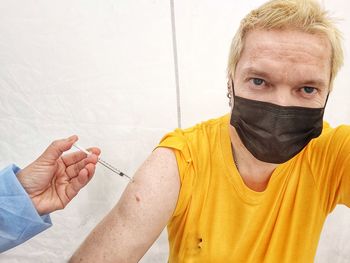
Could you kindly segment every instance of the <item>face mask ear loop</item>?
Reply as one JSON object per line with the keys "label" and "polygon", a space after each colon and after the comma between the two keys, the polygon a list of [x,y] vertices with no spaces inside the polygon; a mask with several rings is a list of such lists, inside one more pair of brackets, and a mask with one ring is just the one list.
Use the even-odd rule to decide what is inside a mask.
{"label": "face mask ear loop", "polygon": [[327,104],[330,92],[328,92],[327,97],[323,108],[324,110]]}
{"label": "face mask ear loop", "polygon": [[330,92],[328,92],[325,103],[323,108],[322,119],[324,117],[325,109],[325,108],[327,104]]}

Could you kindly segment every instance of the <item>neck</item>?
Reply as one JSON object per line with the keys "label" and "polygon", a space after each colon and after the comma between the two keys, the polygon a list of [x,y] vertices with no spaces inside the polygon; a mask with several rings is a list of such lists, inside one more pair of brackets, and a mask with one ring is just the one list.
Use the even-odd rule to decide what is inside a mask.
{"label": "neck", "polygon": [[231,146],[232,144],[234,158],[238,169],[241,176],[246,185],[253,190],[262,191],[266,188],[272,173],[279,164],[275,164],[263,162],[255,158],[246,148],[243,144],[238,135],[234,127],[230,126],[230,132]]}

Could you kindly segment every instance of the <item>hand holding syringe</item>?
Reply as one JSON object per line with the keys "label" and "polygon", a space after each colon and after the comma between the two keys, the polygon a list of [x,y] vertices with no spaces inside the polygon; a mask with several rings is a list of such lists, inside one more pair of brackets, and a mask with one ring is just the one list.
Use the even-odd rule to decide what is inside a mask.
{"label": "hand holding syringe", "polygon": [[[130,177],[124,173],[120,171],[111,165],[100,158],[98,156],[98,162],[102,165],[109,169],[115,173],[123,177],[123,176],[128,178],[131,182],[133,182],[133,178]],[[81,147],[75,143],[73,146],[80,150],[88,155],[92,154],[85,149]]]}

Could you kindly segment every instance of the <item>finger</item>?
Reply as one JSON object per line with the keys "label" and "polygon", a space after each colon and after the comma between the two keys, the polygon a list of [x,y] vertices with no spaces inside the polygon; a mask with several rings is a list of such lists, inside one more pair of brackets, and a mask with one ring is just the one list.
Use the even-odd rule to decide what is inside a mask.
{"label": "finger", "polygon": [[91,179],[93,176],[95,172],[96,166],[97,165],[93,165],[91,162],[90,164],[86,165],[85,170],[86,168],[89,174],[88,175],[89,180],[91,180]]}
{"label": "finger", "polygon": [[[73,164],[75,164],[79,162],[85,158],[89,157],[87,154],[81,151],[77,151],[69,154],[63,155],[62,158],[63,161],[67,167]],[[99,155],[101,151],[100,150],[99,148],[93,147],[88,149],[86,149],[90,152],[95,155]]]}
{"label": "finger", "polygon": [[78,136],[74,135],[65,139],[61,139],[53,141],[44,152],[41,156],[42,157],[49,159],[55,160],[59,158],[63,153],[64,152],[70,149],[71,149],[72,145],[78,140]]}
{"label": "finger", "polygon": [[96,155],[100,155],[101,154],[101,150],[97,147],[91,147],[87,149],[87,151]]}
{"label": "finger", "polygon": [[[69,178],[73,178],[79,175],[80,171],[85,168],[86,168],[87,165],[91,163],[91,164],[95,165],[96,164],[98,160],[98,156],[94,154],[92,154],[88,156],[76,162],[74,162],[66,168],[66,172],[69,177]],[[70,157],[72,158],[78,158],[73,156],[77,156],[75,155],[74,155]],[[86,156],[86,154],[84,155]],[[75,159],[77,160],[79,159]]]}
{"label": "finger", "polygon": [[87,184],[88,180],[88,174],[89,174],[88,170],[84,168],[79,173],[79,175],[72,179],[70,181],[66,189],[66,194],[69,200],[72,200],[77,194],[83,186]]}
{"label": "finger", "polygon": [[72,166],[70,165],[76,164],[85,159],[86,157],[87,159],[87,154],[83,153],[85,152],[78,151],[76,152],[70,153],[62,156],[62,159],[64,163],[66,166],[67,167]]}
{"label": "finger", "polygon": [[67,185],[66,193],[70,200],[75,197],[80,190],[81,189],[90,181],[94,174],[95,169],[95,165],[91,163],[89,164],[79,172],[78,176],[70,180],[70,182],[68,186]]}

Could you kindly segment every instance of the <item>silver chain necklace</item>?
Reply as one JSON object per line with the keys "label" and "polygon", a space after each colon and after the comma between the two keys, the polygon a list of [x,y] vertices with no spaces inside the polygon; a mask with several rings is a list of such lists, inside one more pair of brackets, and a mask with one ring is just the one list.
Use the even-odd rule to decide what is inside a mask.
{"label": "silver chain necklace", "polygon": [[232,143],[231,144],[231,149],[234,163],[237,169],[237,171],[238,169],[239,171],[238,166],[235,156]]}

